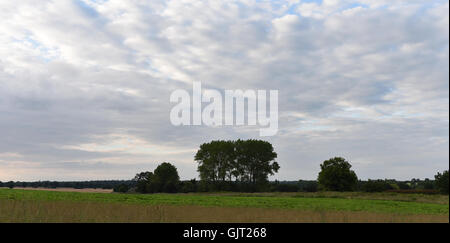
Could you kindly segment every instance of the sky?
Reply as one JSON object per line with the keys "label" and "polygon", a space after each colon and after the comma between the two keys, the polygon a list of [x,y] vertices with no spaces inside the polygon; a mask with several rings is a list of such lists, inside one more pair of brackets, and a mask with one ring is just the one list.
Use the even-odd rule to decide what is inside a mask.
{"label": "sky", "polygon": [[[200,145],[211,140],[262,139],[272,143],[277,154],[280,171],[269,179],[287,180],[316,179],[323,160],[338,156],[346,158],[360,179],[393,178],[403,180],[414,178],[432,178],[438,172],[449,168],[449,1],[377,0],[348,1],[254,0],[227,1],[219,0],[152,0],[147,1],[127,0],[31,0],[11,1],[1,0],[0,9],[0,181],[75,180],[130,179],[138,172],[154,170],[159,163],[166,161],[177,166],[181,179],[198,178],[194,156]],[[204,88],[223,90],[249,89],[279,90],[279,131],[274,137],[259,137],[259,126],[173,126],[170,122],[170,111],[175,104],[170,102],[170,94],[177,89],[192,90],[192,82],[201,82]]]}

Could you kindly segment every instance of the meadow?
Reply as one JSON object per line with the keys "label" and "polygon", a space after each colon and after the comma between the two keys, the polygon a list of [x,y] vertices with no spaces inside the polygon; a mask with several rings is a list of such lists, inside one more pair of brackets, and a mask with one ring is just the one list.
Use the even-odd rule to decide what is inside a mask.
{"label": "meadow", "polygon": [[329,192],[307,193],[217,193],[175,194],[135,194],[71,192],[32,190],[0,189],[0,222],[449,222],[449,197],[442,195],[402,194],[396,193],[347,193]]}

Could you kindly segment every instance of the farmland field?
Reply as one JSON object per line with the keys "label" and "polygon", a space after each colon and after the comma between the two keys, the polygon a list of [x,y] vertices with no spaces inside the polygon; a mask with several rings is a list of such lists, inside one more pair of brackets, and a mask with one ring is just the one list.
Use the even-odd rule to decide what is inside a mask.
{"label": "farmland field", "polygon": [[393,193],[336,193],[332,192],[312,193],[231,193],[197,194],[144,194],[91,193],[33,190],[0,189],[0,222],[449,222],[449,196],[437,195],[424,195],[418,194],[408,195]]}

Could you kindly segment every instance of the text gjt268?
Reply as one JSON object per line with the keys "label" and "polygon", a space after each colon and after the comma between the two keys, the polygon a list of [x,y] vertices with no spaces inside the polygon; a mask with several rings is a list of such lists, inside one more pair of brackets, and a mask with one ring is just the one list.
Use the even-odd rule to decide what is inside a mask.
{"label": "text gjt268", "polygon": [[192,227],[183,231],[183,238],[190,239],[188,238],[195,239],[207,239],[214,240],[218,238],[224,239],[225,238],[238,240],[239,239],[247,239],[267,238],[267,232],[266,228],[237,227],[232,227],[224,229],[196,229]]}

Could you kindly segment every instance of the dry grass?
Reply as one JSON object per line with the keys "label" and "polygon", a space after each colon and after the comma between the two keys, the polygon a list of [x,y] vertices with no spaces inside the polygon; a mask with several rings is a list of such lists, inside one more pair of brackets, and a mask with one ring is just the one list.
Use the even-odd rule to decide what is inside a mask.
{"label": "dry grass", "polygon": [[33,201],[11,200],[0,200],[0,222],[189,222],[213,222],[217,223],[222,222],[239,223],[246,222],[250,223],[255,222],[271,223],[286,222],[290,223],[299,222],[325,223],[330,222],[360,222],[364,223],[373,222],[440,222],[449,223],[449,215],[417,215],[387,214],[363,212],[357,212],[305,211],[278,209],[248,208],[209,207],[195,206],[174,206],[136,205],[112,203],[80,202],[54,201]]}
{"label": "dry grass", "polygon": [[419,193],[410,194],[391,192],[377,192],[373,193],[363,192],[342,192],[322,191],[317,192],[275,192],[253,193],[220,192],[218,193],[193,193],[199,195],[206,195],[229,196],[243,196],[247,197],[251,196],[260,197],[283,197],[306,198],[333,198],[356,199],[378,200],[401,201],[406,202],[429,203],[448,205],[449,203],[449,195],[433,194],[417,194]]}
{"label": "dry grass", "polygon": [[[195,195],[226,196],[241,196],[248,197],[252,196],[259,197],[283,197],[316,198],[333,198],[356,199],[381,200],[402,201],[407,202],[430,203],[448,205],[449,203],[449,195],[431,194],[410,194],[391,192],[379,192],[375,193],[359,192],[337,192],[325,191],[323,192],[276,192],[254,193],[225,192],[211,193],[188,193],[185,195]],[[71,192],[112,193],[113,189],[97,189],[87,188],[83,189],[67,188],[42,188],[20,187],[16,187],[13,189],[29,190],[52,191]],[[176,195],[181,195],[184,193],[180,193]]]}

